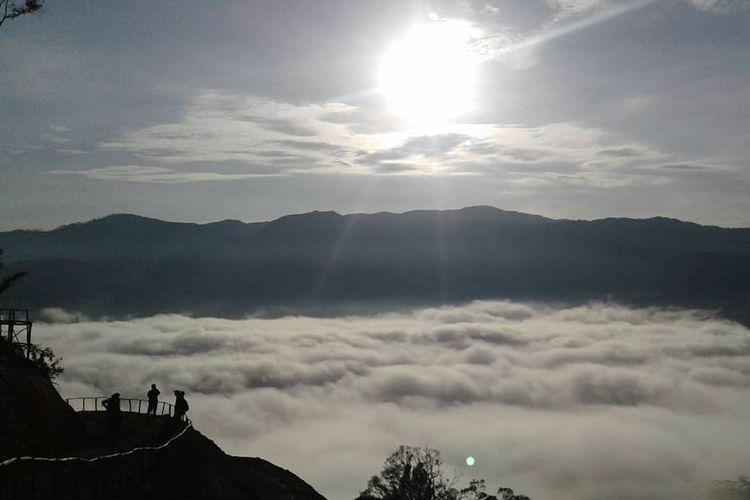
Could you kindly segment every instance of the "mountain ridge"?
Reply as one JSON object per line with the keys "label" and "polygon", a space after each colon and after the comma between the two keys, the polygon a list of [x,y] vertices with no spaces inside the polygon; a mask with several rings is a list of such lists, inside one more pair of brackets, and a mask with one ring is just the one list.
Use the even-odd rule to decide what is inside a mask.
{"label": "mountain ridge", "polygon": [[591,221],[556,219],[480,206],[453,210],[341,215],[331,210],[289,215],[268,222],[250,223],[226,221],[205,224],[173,223],[124,213],[43,232],[0,232],[0,242],[9,270],[31,271],[7,297],[34,310],[58,306],[97,316],[126,317],[172,312],[239,317],[272,307],[313,309],[322,305],[377,302],[397,306],[406,303],[438,304],[490,298],[567,301],[596,300],[612,297],[631,303],[747,310],[742,297],[750,294],[750,229],[702,225],[663,217],[644,219],[608,218]]}
{"label": "mountain ridge", "polygon": [[202,227],[216,225],[248,225],[267,224],[289,218],[297,218],[306,216],[329,215],[345,218],[350,217],[397,216],[423,214],[448,214],[484,210],[491,211],[496,213],[527,218],[534,218],[550,222],[588,222],[621,220],[626,221],[640,221],[661,220],[705,227],[714,227],[722,229],[750,229],[745,226],[723,226],[715,224],[704,224],[672,217],[657,215],[646,217],[625,217],[613,216],[590,219],[559,219],[518,211],[502,209],[488,205],[474,205],[455,209],[417,209],[400,212],[383,211],[373,212],[356,212],[343,214],[333,210],[316,210],[285,215],[272,219],[260,221],[245,221],[231,218],[201,223],[194,222],[174,221],[148,216],[125,212],[113,213],[87,220],[68,223],[49,229],[13,229],[0,232],[0,236],[17,233],[48,233],[83,226],[106,222],[117,221],[135,220],[146,223],[163,223],[194,227]]}

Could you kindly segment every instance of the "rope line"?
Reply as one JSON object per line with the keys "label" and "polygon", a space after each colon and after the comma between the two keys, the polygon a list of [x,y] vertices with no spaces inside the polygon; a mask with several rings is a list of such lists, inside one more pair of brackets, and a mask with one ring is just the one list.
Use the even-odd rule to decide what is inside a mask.
{"label": "rope line", "polygon": [[[188,430],[193,428],[192,422],[184,415],[186,426],[182,431],[168,440],[163,444],[159,446],[147,446],[137,447],[125,452],[114,453],[90,458],[78,457],[43,457],[23,456],[10,458],[0,463],[0,468],[16,463],[33,461],[46,462],[69,462],[74,461],[91,463],[103,460],[132,455],[137,452],[148,451],[156,451],[164,449],[171,445],[175,441],[184,435]],[[95,399],[95,412],[104,412],[104,410],[99,410],[97,400],[106,398],[100,397],[66,398],[66,403],[77,400],[83,400],[85,409],[85,400]],[[167,402],[160,402],[170,410],[165,415],[171,417],[173,405]],[[140,410],[141,406],[139,403],[139,411],[133,411],[131,404],[128,411],[121,410],[122,412],[129,413],[143,414]],[[146,402],[148,401],[132,398],[120,400],[131,402],[133,401]],[[165,416],[163,412],[160,416]],[[80,410],[79,413],[86,410]]]}
{"label": "rope line", "polygon": [[185,434],[189,429],[193,428],[193,424],[189,423],[180,433],[173,437],[163,444],[159,446],[151,446],[137,447],[126,452],[114,453],[91,458],[75,457],[40,457],[24,456],[11,458],[0,463],[0,467],[6,466],[18,461],[62,462],[75,461],[81,461],[90,463],[105,459],[127,456],[142,451],[154,451],[164,449],[169,446],[173,442]]}

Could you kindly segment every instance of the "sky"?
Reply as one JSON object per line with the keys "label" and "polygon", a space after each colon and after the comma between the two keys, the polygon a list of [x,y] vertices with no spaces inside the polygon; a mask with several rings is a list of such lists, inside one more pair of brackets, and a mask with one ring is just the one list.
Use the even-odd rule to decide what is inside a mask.
{"label": "sky", "polygon": [[124,212],[178,221],[268,220],[290,213],[324,210],[352,213],[488,205],[560,218],[645,217],[660,215],[725,226],[750,226],[750,57],[750,5],[744,0],[390,0],[180,1],[48,0],[42,12],[6,22],[0,29],[0,229],[43,228]]}
{"label": "sky", "polygon": [[[174,389],[186,390],[192,422],[228,453],[244,456],[260,456],[299,475],[330,500],[352,500],[398,445],[433,447],[443,454],[447,476],[460,475],[465,486],[471,478],[486,478],[490,492],[504,485],[535,499],[580,500],[618,499],[639,500],[702,500],[713,481],[733,478],[750,472],[750,450],[747,423],[750,413],[750,332],[741,325],[716,318],[701,311],[628,308],[604,302],[567,308],[505,301],[480,302],[378,315],[335,318],[291,317],[233,320],[166,315],[128,321],[95,322],[63,310],[47,310],[34,324],[34,338],[55,350],[65,369],[58,382],[63,397],[97,396],[119,392],[125,397],[143,398],[151,383],[156,383],[168,402]],[[475,457],[475,466],[466,466],[467,456]]]}

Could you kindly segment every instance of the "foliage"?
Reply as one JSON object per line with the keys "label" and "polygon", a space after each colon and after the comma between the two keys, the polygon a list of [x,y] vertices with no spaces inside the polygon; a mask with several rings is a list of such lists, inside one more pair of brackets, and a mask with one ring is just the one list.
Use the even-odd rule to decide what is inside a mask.
{"label": "foliage", "polygon": [[714,485],[712,494],[713,498],[725,500],[750,500],[750,477],[745,476],[741,476],[734,480],[729,480],[717,481]]}
{"label": "foliage", "polygon": [[486,481],[475,479],[470,481],[470,483],[468,487],[461,490],[458,498],[461,500],[530,500],[526,495],[516,495],[511,488],[504,487],[500,487],[497,492],[497,495],[488,495],[486,492]]}
{"label": "foliage", "polygon": [[513,490],[505,487],[498,488],[498,497],[489,497],[490,499],[507,500],[530,500],[528,496],[525,495],[515,494]]}
{"label": "foliage", "polygon": [[355,500],[530,500],[525,495],[515,495],[512,489],[501,487],[497,496],[487,494],[485,480],[472,479],[466,488],[456,489],[457,479],[447,478],[442,471],[442,461],[439,451],[428,448],[401,446],[387,458],[379,475],[374,476],[368,481],[367,488],[361,492]]}
{"label": "foliage", "polygon": [[[51,348],[47,347],[43,347],[35,344],[28,344],[28,359],[35,367],[41,371],[43,375],[52,380],[63,372],[63,368],[60,366],[61,358],[57,358]],[[0,295],[13,285],[19,279],[26,275],[26,272],[17,272],[6,276],[0,276]],[[26,345],[14,344],[13,347],[20,355],[26,356]],[[0,272],[3,268],[2,255],[4,250],[0,249]],[[3,0],[0,0],[0,7],[2,7]]]}
{"label": "foliage", "polygon": [[41,372],[41,374],[51,380],[53,380],[58,376],[63,373],[64,369],[60,365],[63,359],[57,357],[52,349],[48,347],[43,347],[32,343],[28,347],[28,359],[27,356],[27,345],[12,343],[4,338],[0,338],[0,343],[7,346],[8,351],[29,362],[33,367]]}
{"label": "foliage", "polygon": [[42,6],[45,0],[25,0],[21,1],[15,0],[0,0],[0,26],[6,21],[20,16],[38,11]]}
{"label": "foliage", "polygon": [[35,344],[30,344],[29,349],[30,354],[29,359],[34,366],[42,372],[42,374],[51,380],[53,380],[65,370],[60,365],[62,358],[56,357],[52,349],[48,347],[42,347]]}
{"label": "foliage", "polygon": [[457,498],[457,493],[453,486],[454,481],[444,478],[441,469],[441,460],[439,451],[427,448],[414,448],[406,446],[401,446],[387,458],[380,474],[371,478],[365,490],[361,492],[357,500],[453,500]]}
{"label": "foliage", "polygon": [[[16,272],[6,276],[0,276],[0,295],[5,292],[9,288],[18,280],[27,274],[26,272]],[[2,260],[2,256],[3,252],[0,248],[0,271],[2,271],[3,265]]]}

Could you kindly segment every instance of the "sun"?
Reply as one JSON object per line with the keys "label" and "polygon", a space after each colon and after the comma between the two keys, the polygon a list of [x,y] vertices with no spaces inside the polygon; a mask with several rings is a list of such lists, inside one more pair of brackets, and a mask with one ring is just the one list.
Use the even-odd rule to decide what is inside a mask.
{"label": "sun", "polygon": [[401,39],[390,46],[383,56],[380,67],[380,92],[386,97],[389,107],[406,121],[419,126],[433,126],[447,123],[470,110],[473,104],[477,77],[477,61],[469,47],[474,34],[470,24],[459,21],[440,21],[416,26]]}

